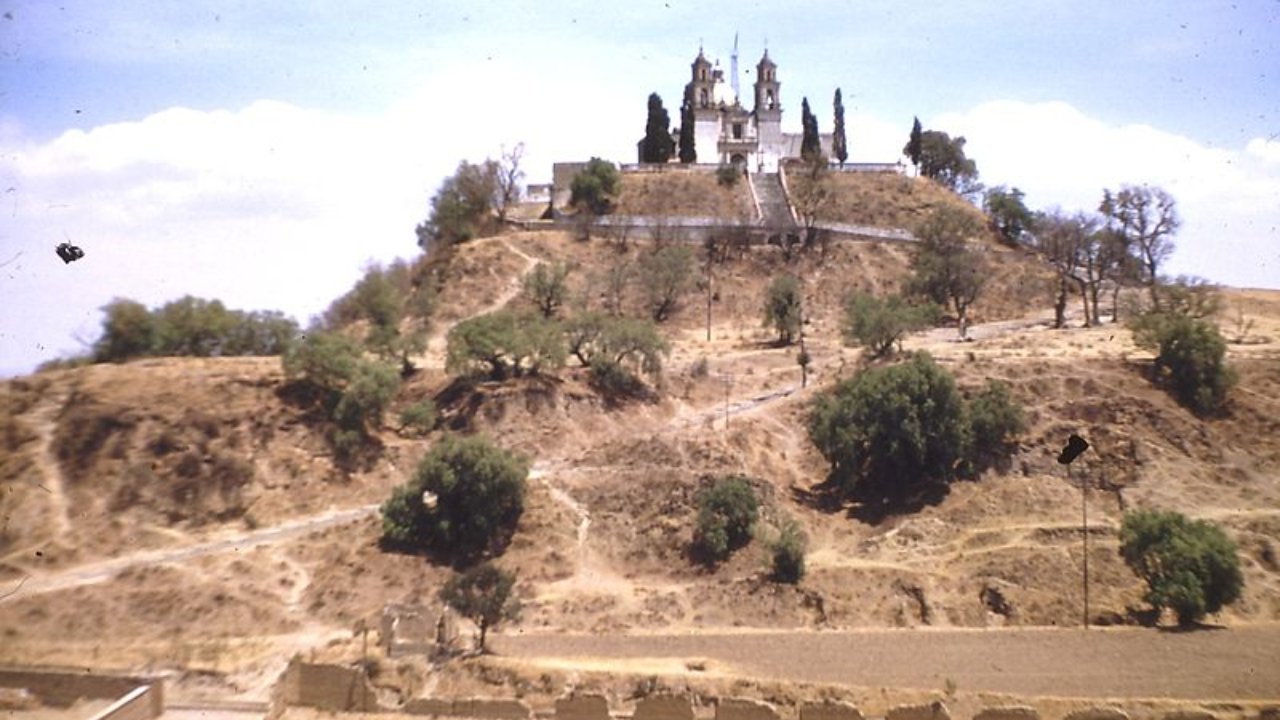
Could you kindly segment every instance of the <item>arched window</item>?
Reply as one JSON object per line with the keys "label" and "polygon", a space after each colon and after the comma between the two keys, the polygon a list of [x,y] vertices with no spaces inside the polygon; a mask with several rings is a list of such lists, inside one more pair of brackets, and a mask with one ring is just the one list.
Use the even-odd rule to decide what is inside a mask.
{"label": "arched window", "polygon": [[703,107],[707,107],[709,102],[707,90],[705,88],[700,90],[700,105]]}
{"label": "arched window", "polygon": [[766,108],[771,110],[775,109],[776,103],[773,91],[769,89],[766,93]]}
{"label": "arched window", "polygon": [[707,78],[706,68],[702,68],[699,72],[699,80],[705,81]]}

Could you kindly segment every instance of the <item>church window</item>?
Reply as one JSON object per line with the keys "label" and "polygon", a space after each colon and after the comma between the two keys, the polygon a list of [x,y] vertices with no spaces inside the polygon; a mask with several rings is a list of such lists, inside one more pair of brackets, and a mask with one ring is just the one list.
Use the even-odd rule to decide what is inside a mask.
{"label": "church window", "polygon": [[735,123],[733,126],[733,139],[742,139],[743,135],[743,125],[740,123]]}
{"label": "church window", "polygon": [[706,88],[700,90],[700,105],[705,108],[708,104],[708,94]]}
{"label": "church window", "polygon": [[707,78],[707,73],[705,68],[701,68],[699,72],[700,77],[698,78],[704,82]]}
{"label": "church window", "polygon": [[776,103],[773,91],[769,90],[766,94],[766,108],[771,110],[775,109]]}

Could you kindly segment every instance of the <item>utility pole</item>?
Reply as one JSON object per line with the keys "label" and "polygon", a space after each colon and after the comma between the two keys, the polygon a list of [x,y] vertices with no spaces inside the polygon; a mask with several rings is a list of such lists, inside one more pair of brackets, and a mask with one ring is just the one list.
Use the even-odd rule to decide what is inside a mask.
{"label": "utility pole", "polygon": [[712,312],[713,292],[712,288],[713,280],[712,271],[713,249],[714,243],[707,246],[706,253],[706,284],[707,288],[706,309],[706,341],[711,342],[711,330]]}
{"label": "utility pole", "polygon": [[[1081,480],[1082,500],[1083,575],[1082,579],[1083,591],[1083,627],[1087,630],[1089,626],[1089,594],[1088,561],[1087,476]],[[1068,483],[1072,481],[1071,463],[1090,447],[1088,442],[1078,435],[1073,433],[1057,459],[1059,463],[1067,466]]]}

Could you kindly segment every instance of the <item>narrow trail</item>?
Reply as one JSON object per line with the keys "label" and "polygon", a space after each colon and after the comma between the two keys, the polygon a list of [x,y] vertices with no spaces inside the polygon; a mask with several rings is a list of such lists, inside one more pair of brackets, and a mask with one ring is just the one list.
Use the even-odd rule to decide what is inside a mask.
{"label": "narrow trail", "polygon": [[0,597],[0,604],[39,595],[107,581],[126,569],[138,566],[183,562],[200,557],[234,551],[245,551],[256,547],[294,539],[320,530],[350,522],[377,513],[379,505],[368,505],[352,509],[332,511],[275,526],[213,539],[182,547],[141,551],[114,558],[89,563],[51,574],[26,578],[17,592]]}
{"label": "narrow trail", "polygon": [[45,394],[37,406],[27,416],[38,439],[38,448],[33,458],[37,471],[42,479],[40,487],[49,493],[53,540],[64,540],[71,532],[70,507],[66,492],[66,480],[54,452],[54,438],[57,426],[57,418],[68,400],[69,392],[64,388],[61,392]]}
{"label": "narrow trail", "polygon": [[439,326],[428,341],[427,346],[422,355],[415,358],[418,362],[430,366],[444,367],[447,349],[447,337],[450,330],[464,320],[500,310],[521,293],[523,276],[533,269],[540,260],[527,254],[514,245],[505,237],[492,239],[513,254],[521,258],[525,263],[524,268],[508,281],[505,289],[490,302],[469,315]]}

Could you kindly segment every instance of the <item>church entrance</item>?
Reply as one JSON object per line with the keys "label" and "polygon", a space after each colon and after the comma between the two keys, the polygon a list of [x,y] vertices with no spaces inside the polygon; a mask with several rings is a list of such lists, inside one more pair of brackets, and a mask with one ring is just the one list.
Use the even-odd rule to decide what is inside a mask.
{"label": "church entrance", "polygon": [[734,153],[730,159],[731,164],[740,167],[745,166],[747,161],[746,157],[740,153]]}

